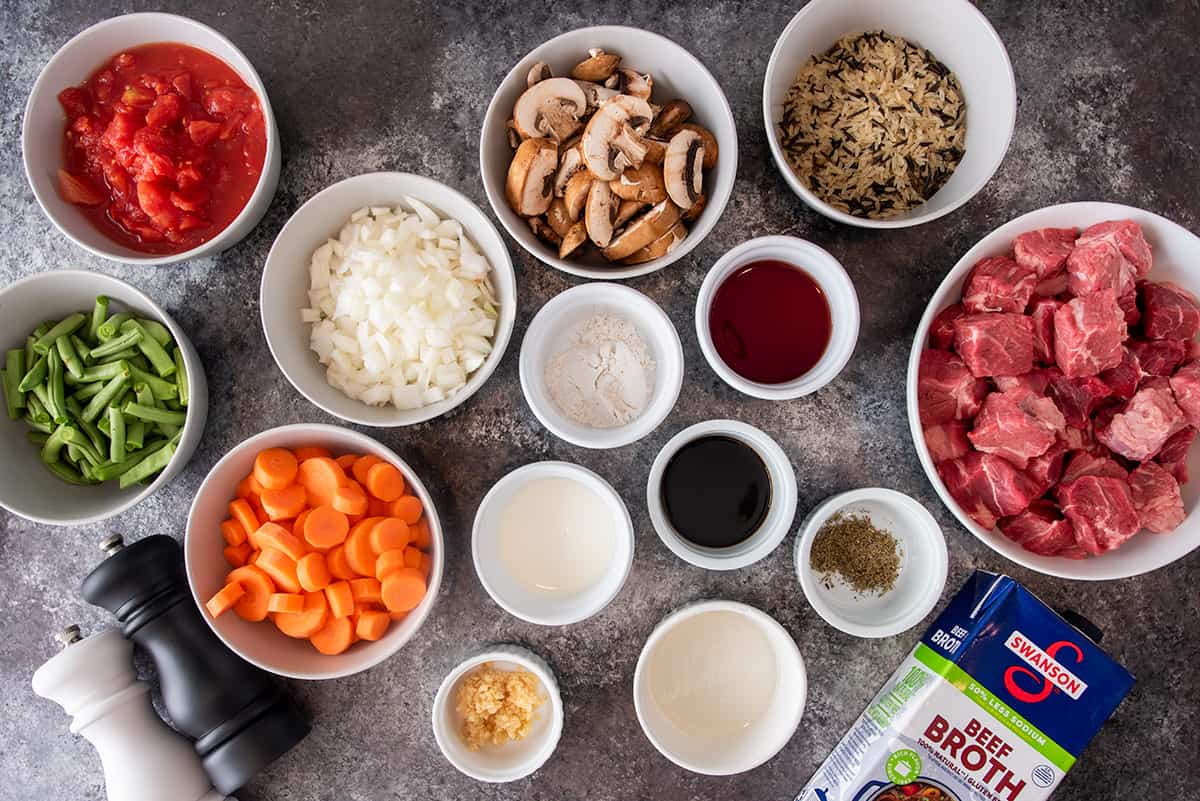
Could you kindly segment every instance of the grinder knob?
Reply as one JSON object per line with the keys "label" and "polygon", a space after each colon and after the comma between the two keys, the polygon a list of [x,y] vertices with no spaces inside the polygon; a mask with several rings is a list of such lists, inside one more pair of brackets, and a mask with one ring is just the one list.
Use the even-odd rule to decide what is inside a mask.
{"label": "grinder knob", "polygon": [[180,545],[169,536],[155,534],[123,548],[120,538],[109,538],[102,545],[109,556],[84,579],[81,592],[86,601],[114,613],[124,635],[149,652],[157,670],[163,701],[171,720],[182,733],[195,740],[195,749],[215,787],[225,794],[233,791],[304,738],[311,727],[270,676],[229,651],[209,628],[189,595]]}

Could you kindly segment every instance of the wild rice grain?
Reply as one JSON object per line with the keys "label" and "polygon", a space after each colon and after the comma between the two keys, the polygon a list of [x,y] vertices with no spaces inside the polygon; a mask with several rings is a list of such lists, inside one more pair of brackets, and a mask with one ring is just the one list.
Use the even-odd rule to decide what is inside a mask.
{"label": "wild rice grain", "polygon": [[914,208],[933,196],[947,181],[963,157],[967,110],[957,78],[927,50],[879,30],[843,37],[831,50],[810,60],[800,72],[786,97],[780,129],[784,150],[792,169],[820,199],[845,213],[875,219],[891,217]]}

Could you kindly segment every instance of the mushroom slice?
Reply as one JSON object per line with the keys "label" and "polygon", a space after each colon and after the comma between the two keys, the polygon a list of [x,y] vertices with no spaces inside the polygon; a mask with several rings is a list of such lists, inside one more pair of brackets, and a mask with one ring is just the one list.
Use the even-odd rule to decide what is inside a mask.
{"label": "mushroom slice", "polygon": [[519,133],[525,138],[552,137],[557,143],[566,140],[581,127],[580,118],[585,114],[587,107],[586,97],[576,82],[566,78],[550,78],[539,82],[526,90],[518,99],[514,108],[514,122]]}
{"label": "mushroom slice", "polygon": [[704,157],[703,166],[705,170],[711,170],[717,163],[719,150],[717,140],[710,130],[700,125],[688,122],[677,127],[679,131],[685,130],[692,131],[700,136],[704,147]]}
{"label": "mushroom slice", "polygon": [[628,257],[637,251],[653,242],[672,228],[680,220],[680,210],[668,199],[655,205],[648,211],[630,221],[602,252],[605,258],[611,261],[618,261]]}
{"label": "mushroom slice", "polygon": [[580,149],[576,146],[562,151],[559,161],[554,183],[554,196],[560,198],[564,196],[570,179],[577,173],[586,169]]}
{"label": "mushroom slice", "polygon": [[591,185],[594,181],[594,177],[586,168],[575,173],[567,182],[563,197],[570,220],[576,221],[581,218],[589,193]]}
{"label": "mushroom slice", "polygon": [[665,104],[656,116],[649,132],[652,137],[666,138],[691,117],[692,110],[689,104],[684,100],[676,99]]}
{"label": "mushroom slice", "polygon": [[531,88],[536,84],[542,81],[547,80],[553,77],[551,69],[545,62],[540,61],[533,65],[527,74],[527,88]]}
{"label": "mushroom slice", "polygon": [[559,248],[559,258],[565,258],[570,255],[582,245],[588,238],[585,222],[581,221],[574,224],[562,237],[562,241]]}
{"label": "mushroom slice", "polygon": [[654,118],[654,113],[650,104],[642,99],[628,95],[617,95],[608,104],[617,106],[625,111],[628,116],[627,122],[639,136],[645,136]]}
{"label": "mushroom slice", "polygon": [[681,219],[687,222],[691,222],[698,218],[705,208],[707,201],[707,196],[701,193],[691,207],[682,214]]}
{"label": "mushroom slice", "polygon": [[584,93],[586,100],[588,113],[594,112],[598,108],[618,96],[621,94],[617,90],[608,88],[600,84],[587,81],[575,81]]}
{"label": "mushroom slice", "polygon": [[617,213],[614,222],[614,227],[618,229],[648,206],[650,204],[641,202],[634,200],[623,200],[618,207]]}
{"label": "mushroom slice", "polygon": [[657,239],[620,261],[624,264],[631,265],[642,264],[663,257],[671,252],[686,238],[688,230],[682,223],[678,223]]}
{"label": "mushroom slice", "polygon": [[656,164],[661,165],[665,158],[668,141],[650,137],[643,137],[643,143],[646,147],[646,152],[645,161]]}
{"label": "mushroom slice", "polygon": [[608,183],[603,181],[593,181],[588,194],[584,217],[588,235],[597,246],[603,248],[608,246],[613,237],[614,227],[613,223],[619,202],[611,190]]}
{"label": "mushroom slice", "polygon": [[576,65],[571,71],[571,77],[580,80],[602,83],[612,75],[621,61],[621,57],[598,48],[589,50],[589,58]]}
{"label": "mushroom slice", "polygon": [[600,180],[609,181],[619,176],[626,168],[639,166],[644,159],[646,148],[640,136],[629,123],[629,114],[625,106],[619,102],[626,99],[644,103],[634,98],[622,96],[600,108],[591,119],[585,129],[581,142],[584,160],[589,170]]}
{"label": "mushroom slice", "polygon": [[626,169],[620,176],[610,182],[611,190],[621,199],[638,201],[644,203],[657,203],[668,197],[661,167],[644,161],[639,167]]}
{"label": "mushroom slice", "polygon": [[615,73],[618,82],[615,88],[620,93],[648,101],[652,94],[653,80],[651,74],[644,74],[628,68],[618,68]]}
{"label": "mushroom slice", "polygon": [[545,213],[549,206],[553,195],[553,181],[557,163],[557,147],[551,139],[535,138],[522,142],[509,166],[506,183],[506,197],[513,210],[521,216],[532,217]]}
{"label": "mushroom slice", "polygon": [[565,202],[560,198],[554,198],[551,203],[546,213],[546,221],[556,234],[561,237],[566,235],[567,231],[573,226],[575,221],[570,218]]}
{"label": "mushroom slice", "polygon": [[506,124],[506,132],[509,144],[515,150],[521,145],[522,138],[519,132],[516,128],[514,119],[509,119]]}
{"label": "mushroom slice", "polygon": [[682,209],[690,209],[697,200],[703,189],[703,170],[704,148],[700,135],[693,131],[684,130],[675,134],[670,140],[663,165],[663,173],[667,192],[672,201]]}
{"label": "mushroom slice", "polygon": [[552,245],[559,246],[562,240],[561,236],[541,217],[528,217],[527,222],[534,234],[544,241]]}

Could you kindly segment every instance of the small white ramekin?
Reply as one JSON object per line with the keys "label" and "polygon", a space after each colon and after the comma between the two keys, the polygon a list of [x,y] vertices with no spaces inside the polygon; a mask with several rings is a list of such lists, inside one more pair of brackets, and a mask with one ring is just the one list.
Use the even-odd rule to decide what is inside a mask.
{"label": "small white ramekin", "polygon": [[[787,236],[767,236],[746,241],[729,251],[710,269],[698,293],[695,317],[697,335],[704,357],[720,378],[732,387],[750,396],[770,400],[795,399],[815,392],[836,378],[853,354],[859,334],[860,316],[858,298],[850,278],[838,260],[822,248],[806,240]],[[709,328],[710,309],[717,291],[726,278],[743,266],[761,260],[779,260],[801,269],[817,282],[829,303],[832,326],[830,341],[819,362],[804,375],[785,383],[769,384],[748,380],[729,367],[718,353]]]}
{"label": "small white ramekin", "polygon": [[[493,485],[479,505],[472,530],[472,556],[476,572],[483,587],[497,604],[515,617],[537,625],[560,626],[579,622],[599,612],[613,600],[621,589],[631,568],[634,548],[634,529],[627,508],[617,491],[603,478],[582,466],[560,461],[544,461],[526,465],[510,472]],[[579,482],[601,499],[612,515],[614,551],[606,573],[596,584],[571,596],[556,598],[530,592],[519,584],[505,568],[499,554],[498,518],[508,500],[531,480],[564,478]]]}
{"label": "small white ramekin", "polygon": [[[626,286],[609,283],[593,283],[576,286],[561,293],[544,305],[531,322],[522,343],[519,365],[520,381],[526,401],[537,418],[549,431],[565,441],[583,447],[598,449],[619,447],[637,441],[655,429],[674,408],[681,388],[684,370],[683,353],[679,336],[666,313],[649,297]],[[562,412],[550,397],[545,378],[546,364],[568,346],[567,334],[576,326],[600,312],[629,320],[645,340],[655,361],[655,381],[650,400],[642,414],[626,425],[605,429],[590,428],[573,421]]]}
{"label": "small white ramekin", "polygon": [[[97,256],[124,263],[148,265],[168,264],[215,254],[232,247],[248,235],[267,212],[275,193],[281,168],[280,138],[265,87],[249,59],[227,38],[209,26],[182,16],[164,13],[134,13],[111,18],[91,26],[68,41],[50,59],[35,82],[26,105],[22,131],[22,147],[25,172],[38,204],[58,229],[75,244]],[[77,207],[61,198],[57,190],[57,171],[62,165],[62,145],[65,121],[56,95],[66,88],[79,85],[104,62],[128,48],[163,41],[182,43],[211,53],[232,68],[260,100],[266,131],[266,150],[260,178],[249,200],[235,219],[209,241],[184,252],[160,255],[142,253],[115,242],[94,226]]]}
{"label": "small white ramekin", "polygon": [[[819,504],[807,517],[795,545],[795,567],[804,593],[810,604],[826,622],[845,633],[864,638],[888,637],[904,632],[921,621],[937,604],[947,579],[948,557],[943,533],[933,516],[919,503],[907,495],[886,488],[865,488],[836,495]],[[867,516],[875,526],[889,530],[896,537],[901,555],[900,573],[894,589],[877,596],[857,594],[835,576],[828,588],[810,564],[812,544],[821,527],[838,512]]]}
{"label": "small white ramekin", "polygon": [[[510,645],[496,645],[459,663],[445,678],[437,691],[432,708],[432,725],[436,741],[442,753],[453,766],[466,775],[483,782],[498,783],[514,781],[533,773],[547,761],[557,746],[563,727],[564,711],[559,689],[553,672],[543,660],[526,649]],[[525,669],[535,675],[548,698],[536,711],[532,731],[524,740],[471,752],[461,739],[462,718],[456,707],[455,691],[465,675],[486,662],[501,670]]]}
{"label": "small white ramekin", "polygon": [[[794,640],[778,621],[760,610],[742,603],[724,600],[711,600],[692,603],[670,614],[657,625],[645,643],[636,665],[633,683],[635,710],[644,733],[659,752],[676,764],[692,772],[710,775],[730,775],[750,770],[768,761],[784,747],[794,734],[802,718],[807,695],[807,676],[804,661]],[[660,709],[654,698],[647,673],[657,646],[672,629],[691,618],[714,612],[729,612],[744,616],[761,630],[769,642],[775,655],[777,678],[774,696],[764,717],[746,729],[736,742],[689,735],[674,724]],[[696,671],[701,674],[705,666],[696,665]]]}
{"label": "small white ramekin", "polygon": [[[775,440],[758,428],[733,420],[710,420],[685,428],[668,441],[653,462],[647,484],[647,504],[652,524],[661,541],[679,557],[689,563],[710,570],[733,570],[748,566],[767,556],[779,545],[790,530],[795,516],[798,494],[794,471],[788,457]],[[724,436],[739,440],[754,449],[765,465],[771,481],[771,497],[766,517],[756,532],[739,544],[723,549],[706,548],[692,543],[677,532],[670,522],[662,501],[661,488],[664,472],[672,457],[686,444],[702,437],[711,435]]]}

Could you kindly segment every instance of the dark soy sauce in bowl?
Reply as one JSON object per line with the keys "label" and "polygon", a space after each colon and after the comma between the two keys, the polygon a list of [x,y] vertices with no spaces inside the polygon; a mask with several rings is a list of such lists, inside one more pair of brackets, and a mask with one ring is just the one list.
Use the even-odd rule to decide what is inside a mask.
{"label": "dark soy sauce in bowl", "polygon": [[830,343],[832,327],[830,306],[821,286],[803,269],[779,260],[760,260],[746,264],[729,275],[717,288],[710,307],[708,325],[717,353],[729,368],[747,380],[764,384],[783,384],[803,376],[819,363]]}
{"label": "dark soy sauce in bowl", "polygon": [[772,494],[771,480],[766,465],[753,447],[738,439],[721,434],[701,437],[685,444],[671,457],[664,471],[661,484],[661,498],[667,519],[680,536],[698,546],[716,549],[728,548],[744,541],[756,532],[766,517]]}

